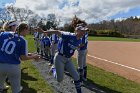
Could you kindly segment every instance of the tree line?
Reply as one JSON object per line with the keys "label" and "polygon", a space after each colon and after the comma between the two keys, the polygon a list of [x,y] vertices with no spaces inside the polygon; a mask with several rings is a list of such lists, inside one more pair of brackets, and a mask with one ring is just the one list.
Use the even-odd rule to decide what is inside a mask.
{"label": "tree line", "polygon": [[131,15],[131,17],[124,19],[120,20],[116,20],[112,19],[113,20],[107,21],[105,20],[98,23],[89,24],[89,27],[91,31],[90,32],[94,34],[99,34],[103,35],[108,33],[108,34],[112,32],[112,35],[114,32],[114,35],[127,36],[131,36],[131,35],[133,36],[140,35],[140,18],[136,17],[132,17]]}
{"label": "tree line", "polygon": [[[134,36],[135,39],[135,36],[140,36],[140,18],[136,17],[131,17],[124,19],[120,20],[116,20],[114,19],[107,21],[109,20],[104,20],[100,22],[96,23],[88,24],[89,31],[89,35],[96,36],[104,36],[119,37],[129,37]],[[72,32],[74,30],[72,29],[70,24],[65,24],[63,29],[68,30]]]}
{"label": "tree line", "polygon": [[[15,7],[12,5],[5,7],[4,9],[0,9],[0,19],[2,23],[3,23],[8,20],[12,19],[17,20],[21,22],[25,21],[29,21],[28,22],[31,27],[35,27],[39,26],[46,30],[51,28],[64,30],[68,31],[73,32],[74,29],[72,28],[70,23],[65,24],[64,27],[58,27],[59,23],[60,25],[60,20],[57,20],[55,14],[48,14],[47,19],[39,16],[40,15],[36,14],[31,10],[27,8],[21,8]],[[89,35],[102,36],[112,36],[119,37],[132,36],[130,35],[135,36],[140,35],[140,18],[136,17],[131,17],[124,19],[120,20],[116,20],[114,19],[107,21],[109,20],[104,20],[100,22],[96,23],[88,24],[89,30]]]}

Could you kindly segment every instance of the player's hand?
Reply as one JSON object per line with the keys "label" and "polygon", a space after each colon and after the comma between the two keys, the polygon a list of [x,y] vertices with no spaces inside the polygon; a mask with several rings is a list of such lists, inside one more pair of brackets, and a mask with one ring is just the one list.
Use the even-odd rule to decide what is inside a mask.
{"label": "player's hand", "polygon": [[28,53],[28,56],[32,56],[37,63],[41,58],[41,56],[37,54],[33,53]]}
{"label": "player's hand", "polygon": [[34,58],[37,63],[41,58],[41,56],[37,54],[33,55],[36,57]]}
{"label": "player's hand", "polygon": [[28,53],[28,56],[31,56],[32,54],[33,53]]}

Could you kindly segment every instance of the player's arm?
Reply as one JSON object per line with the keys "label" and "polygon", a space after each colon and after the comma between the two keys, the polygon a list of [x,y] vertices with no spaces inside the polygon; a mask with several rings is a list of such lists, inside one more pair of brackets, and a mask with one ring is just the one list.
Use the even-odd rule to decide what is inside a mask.
{"label": "player's arm", "polygon": [[58,30],[51,30],[45,31],[40,28],[38,28],[38,32],[39,31],[43,33],[50,34],[58,34],[56,35],[61,36],[62,31]]}
{"label": "player's arm", "polygon": [[31,54],[31,53],[27,55],[21,55],[20,58],[22,60],[28,60],[33,59],[37,60],[41,57],[40,56],[36,54]]}
{"label": "player's arm", "polygon": [[22,60],[28,60],[33,59],[37,60],[41,57],[40,56],[36,54],[28,53],[28,50],[27,41],[25,40],[21,42],[22,47],[21,45],[20,58]]}

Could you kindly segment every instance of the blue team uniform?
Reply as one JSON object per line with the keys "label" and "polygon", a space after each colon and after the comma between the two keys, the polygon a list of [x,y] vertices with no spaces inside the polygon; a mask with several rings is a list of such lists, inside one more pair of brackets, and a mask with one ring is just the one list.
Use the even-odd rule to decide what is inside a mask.
{"label": "blue team uniform", "polygon": [[50,48],[51,43],[49,38],[48,37],[44,37],[42,40],[44,44],[44,46],[49,46]]}
{"label": "blue team uniform", "polygon": [[58,49],[59,53],[64,55],[69,58],[74,54],[74,52],[78,47],[81,43],[81,39],[77,40],[76,35],[73,33],[66,32],[62,34],[62,38],[60,40],[58,44]]}
{"label": "blue team uniform", "polygon": [[37,52],[38,54],[40,51],[40,43],[39,36],[39,32],[35,32],[34,35],[35,44]]}
{"label": "blue team uniform", "polygon": [[44,44],[44,49],[45,59],[49,61],[51,56],[50,45],[51,47],[51,42],[49,37],[47,36],[45,36],[42,40],[42,41]]}
{"label": "blue team uniform", "polygon": [[78,67],[78,71],[80,75],[80,81],[86,81],[87,75],[87,71],[86,58],[87,52],[88,38],[88,33],[86,33],[82,38],[82,44],[83,46],[79,48],[81,49],[78,49],[77,57]]}
{"label": "blue team uniform", "polygon": [[39,33],[37,32],[35,32],[34,35],[35,38],[39,38]]}
{"label": "blue team uniform", "polygon": [[40,42],[40,44],[41,56],[44,56],[44,45],[43,41],[44,35],[42,32],[39,36]]}
{"label": "blue team uniform", "polygon": [[23,55],[27,55],[28,51],[27,50],[27,43],[25,39],[21,36],[18,36],[20,35],[13,33],[15,32],[3,32],[2,34],[1,32],[0,39],[0,89],[3,89],[3,85],[6,78],[7,76],[11,84],[12,89],[12,93],[19,93],[20,89],[21,76],[20,63],[20,56]]}
{"label": "blue team uniform", "polygon": [[87,33],[83,36],[82,40],[82,44],[84,44],[81,48],[80,46],[80,50],[84,50],[87,49],[88,41],[88,33]]}
{"label": "blue team uniform", "polygon": [[56,34],[52,34],[50,38],[51,42],[54,41],[54,44],[57,44],[59,40],[58,36]]}
{"label": "blue team uniform", "polygon": [[20,64],[20,59],[18,58],[22,55],[27,55],[28,51],[27,50],[27,43],[25,39],[21,36],[16,35],[15,33],[9,32],[3,32],[0,36],[0,61],[1,63],[16,64]]}
{"label": "blue team uniform", "polygon": [[57,46],[59,39],[57,35],[56,34],[52,34],[50,38],[51,42],[51,55],[50,64],[51,66],[54,62],[53,63],[55,53],[56,53],[58,49]]}
{"label": "blue team uniform", "polygon": [[77,93],[81,93],[80,78],[78,73],[71,59],[71,57],[74,53],[74,51],[78,48],[81,43],[81,39],[77,40],[76,35],[75,33],[63,32],[62,33],[61,38],[58,43],[58,53],[55,54],[54,58],[54,62],[56,70],[56,77],[58,82],[61,82],[63,80],[64,76],[63,77],[64,73],[63,75],[64,71],[64,68],[66,68],[66,69],[72,76],[73,77],[77,92]]}

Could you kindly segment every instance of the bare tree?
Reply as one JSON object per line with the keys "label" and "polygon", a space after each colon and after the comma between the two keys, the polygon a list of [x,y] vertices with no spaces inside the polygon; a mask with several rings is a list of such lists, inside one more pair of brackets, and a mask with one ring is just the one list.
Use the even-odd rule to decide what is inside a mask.
{"label": "bare tree", "polygon": [[29,25],[34,28],[35,27],[37,27],[40,20],[40,16],[36,15],[38,14],[33,14],[35,15],[29,17],[28,20]]}
{"label": "bare tree", "polygon": [[61,20],[57,21],[55,14],[48,14],[47,19],[46,27],[47,29],[54,28],[52,29],[57,29],[60,21]]}
{"label": "bare tree", "polygon": [[12,16],[14,20],[18,20],[22,22],[23,21],[27,21],[29,17],[33,15],[35,13],[27,8],[21,8],[15,7],[12,5],[8,5],[10,6],[6,6],[7,12]]}
{"label": "bare tree", "polygon": [[5,8],[1,8],[3,9],[0,9],[0,19],[2,22],[3,23],[11,19],[11,17],[9,13],[7,12]]}

